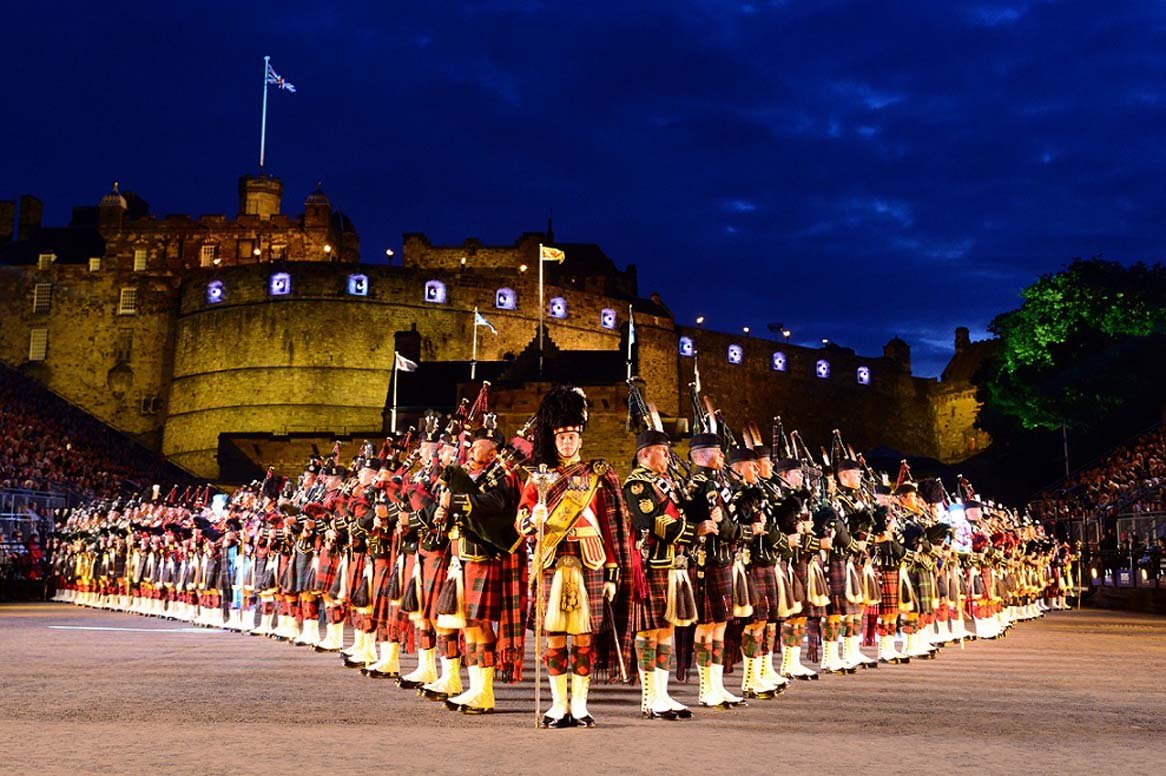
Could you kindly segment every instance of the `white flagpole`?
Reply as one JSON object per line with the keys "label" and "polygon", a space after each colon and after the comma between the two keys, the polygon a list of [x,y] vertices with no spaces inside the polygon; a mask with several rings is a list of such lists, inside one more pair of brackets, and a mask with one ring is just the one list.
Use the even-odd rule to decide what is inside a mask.
{"label": "white flagpole", "polygon": [[399,373],[399,358],[396,350],[394,353],[394,364],[392,380],[393,384],[393,395],[392,400],[390,429],[393,434],[397,434],[397,388]]}
{"label": "white flagpole", "polygon": [[632,376],[632,348],[634,332],[634,315],[632,305],[629,305],[629,324],[627,354],[627,381],[631,382]]}
{"label": "white flagpole", "polygon": [[263,95],[261,125],[261,140],[259,160],[259,165],[261,172],[264,165],[265,149],[265,134],[266,118],[269,64],[270,56],[264,56],[264,61],[263,84],[264,84]]}
{"label": "white flagpole", "polygon": [[539,279],[539,317],[538,321],[539,333],[538,352],[539,350],[539,375],[541,379],[543,372],[544,323],[544,293],[543,246],[540,242],[538,249]]}
{"label": "white flagpole", "polygon": [[478,309],[475,305],[473,312],[473,321],[472,326],[473,332],[472,343],[471,376],[471,381],[476,379],[477,345],[478,339],[477,333],[478,327],[478,318],[479,314]]}

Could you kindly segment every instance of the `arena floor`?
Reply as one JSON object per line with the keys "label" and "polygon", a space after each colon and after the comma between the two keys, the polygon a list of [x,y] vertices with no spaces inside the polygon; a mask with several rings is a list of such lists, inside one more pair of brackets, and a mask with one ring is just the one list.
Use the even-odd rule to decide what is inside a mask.
{"label": "arena floor", "polygon": [[[152,773],[524,773],[576,766],[585,772],[744,773],[776,772],[837,773],[876,766],[902,773],[1161,773],[1166,756],[1166,618],[1099,611],[1060,613],[1016,627],[1006,639],[946,648],[938,659],[798,684],[778,699],[731,711],[701,712],[686,722],[643,721],[638,717],[638,693],[631,687],[594,690],[591,710],[601,724],[592,730],[542,731],[533,729],[532,684],[500,688],[498,714],[468,719],[382,681],[342,668],[336,658],[260,638],[184,628],[172,622],[53,603],[0,606],[0,772],[92,774]],[[695,704],[696,686],[688,684],[674,694],[683,702]]]}

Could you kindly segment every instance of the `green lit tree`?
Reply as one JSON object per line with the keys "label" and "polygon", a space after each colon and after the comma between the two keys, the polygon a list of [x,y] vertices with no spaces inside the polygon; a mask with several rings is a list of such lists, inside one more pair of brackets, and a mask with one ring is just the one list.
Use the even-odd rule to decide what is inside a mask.
{"label": "green lit tree", "polygon": [[1162,405],[1166,357],[1166,270],[1160,264],[1124,266],[1116,262],[1095,258],[1087,260],[1075,259],[1061,272],[1045,275],[1023,291],[1021,308],[997,316],[989,328],[1001,341],[995,356],[977,378],[985,408],[980,425],[994,435],[1016,425],[1027,430],[1092,427],[1121,410],[1144,414]]}

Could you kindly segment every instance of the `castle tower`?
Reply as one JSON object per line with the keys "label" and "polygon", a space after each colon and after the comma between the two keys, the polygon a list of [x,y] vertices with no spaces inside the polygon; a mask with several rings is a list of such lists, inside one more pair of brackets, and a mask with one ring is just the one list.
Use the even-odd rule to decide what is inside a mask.
{"label": "castle tower", "polygon": [[304,229],[327,229],[330,225],[332,209],[329,200],[318,183],[316,190],[309,194],[304,203]]}
{"label": "castle tower", "polygon": [[262,174],[254,176],[246,174],[240,178],[238,186],[239,198],[239,215],[256,215],[265,220],[280,213],[283,188],[280,180],[273,176]]}
{"label": "castle tower", "polygon": [[98,208],[98,222],[99,230],[105,234],[115,234],[121,231],[122,220],[127,208],[127,202],[124,196],[119,192],[119,184],[115,180],[112,190],[101,198]]}
{"label": "castle tower", "polygon": [[884,358],[894,363],[905,372],[910,373],[911,365],[910,347],[907,343],[897,336],[884,345],[883,351]]}

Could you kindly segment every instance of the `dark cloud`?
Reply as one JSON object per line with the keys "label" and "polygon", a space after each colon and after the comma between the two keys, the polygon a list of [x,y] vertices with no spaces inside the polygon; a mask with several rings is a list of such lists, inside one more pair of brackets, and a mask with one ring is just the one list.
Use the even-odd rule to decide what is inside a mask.
{"label": "dark cloud", "polygon": [[705,313],[709,325],[730,330],[782,321],[805,343],[826,337],[869,354],[897,333],[914,346],[917,372],[938,374],[958,324],[982,333],[993,315],[1016,305],[1020,288],[1078,254],[1151,261],[1161,256],[1165,153],[1156,130],[1166,118],[1166,11],[1150,3],[1020,2],[638,2],[577,4],[482,0],[457,4],[124,4],[100,11],[87,4],[24,4],[5,12],[10,33],[3,57],[12,78],[0,107],[0,135],[6,142],[5,198],[30,190],[45,199],[49,219],[64,222],[73,204],[95,201],[115,178],[147,198],[158,212],[232,211],[234,178],[255,166],[263,53],[300,91],[270,96],[269,167],[285,179],[289,209],[320,180],[361,231],[365,255],[375,260],[406,231],[426,231],[434,240],[512,240],[520,231],[540,227],[551,209],[561,238],[600,242],[618,262],[639,264],[644,292],[659,290],[683,321]]}

